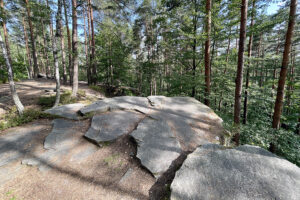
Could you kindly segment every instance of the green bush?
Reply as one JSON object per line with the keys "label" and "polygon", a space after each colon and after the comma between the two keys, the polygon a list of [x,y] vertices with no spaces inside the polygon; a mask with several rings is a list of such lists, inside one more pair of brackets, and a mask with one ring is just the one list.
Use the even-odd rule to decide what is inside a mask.
{"label": "green bush", "polygon": [[[56,97],[55,95],[50,95],[52,96],[41,96],[38,101],[38,104],[44,109],[50,108],[54,105]],[[62,93],[60,99],[60,105],[71,104],[71,103],[75,103],[77,102],[77,98],[74,98],[71,96],[72,92],[68,90]]]}
{"label": "green bush", "polygon": [[13,109],[3,117],[0,121],[0,130],[3,130],[11,127],[15,127],[20,125],[25,124],[38,119],[53,119],[59,117],[57,116],[45,113],[41,112],[43,111],[32,109],[25,109],[23,115],[20,116],[17,112],[16,108],[14,106]]}
{"label": "green bush", "polygon": [[294,132],[282,129],[278,130],[271,128],[266,128],[266,126],[252,124],[252,125],[243,126],[241,133],[241,144],[247,144],[259,146],[266,149],[269,149],[271,143],[275,145],[275,153],[278,155],[283,157],[299,166],[300,166],[300,136],[295,134]]}

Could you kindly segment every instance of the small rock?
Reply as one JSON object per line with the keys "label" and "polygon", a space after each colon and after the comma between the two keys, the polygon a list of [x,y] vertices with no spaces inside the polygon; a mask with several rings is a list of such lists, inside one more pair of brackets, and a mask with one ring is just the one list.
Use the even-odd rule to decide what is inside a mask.
{"label": "small rock", "polygon": [[63,117],[68,119],[77,120],[80,118],[77,113],[78,113],[79,110],[85,106],[86,105],[79,103],[75,103],[77,104],[70,104],[64,105],[49,109],[43,112]]}

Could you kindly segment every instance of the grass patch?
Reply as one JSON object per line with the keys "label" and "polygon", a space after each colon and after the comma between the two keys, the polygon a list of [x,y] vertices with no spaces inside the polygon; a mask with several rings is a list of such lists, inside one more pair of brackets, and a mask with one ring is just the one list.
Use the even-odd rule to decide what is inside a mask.
{"label": "grass patch", "polygon": [[[48,96],[41,96],[38,101],[38,105],[39,105],[44,109],[50,108],[54,105],[56,97],[56,95],[52,95]],[[75,98],[71,96],[73,91],[67,90],[61,94],[60,100],[60,104],[58,105],[63,105],[67,104],[76,103],[80,97],[80,94],[78,98]]]}
{"label": "grass patch", "polygon": [[111,155],[105,158],[104,161],[108,166],[113,166],[114,164],[118,163],[118,162],[120,155],[118,154],[114,154],[112,155]]}
{"label": "grass patch", "polygon": [[9,128],[14,127],[31,122],[38,119],[54,119],[58,117],[58,116],[53,115],[45,113],[39,110],[29,109],[24,110],[24,111],[23,115],[20,116],[17,111],[16,107],[13,107],[10,112],[5,115],[4,116],[1,120],[0,118],[0,130],[3,130]]}
{"label": "grass patch", "polygon": [[95,91],[100,93],[104,93],[105,95],[106,91],[105,88],[104,88],[100,86],[94,85],[90,85],[89,88]]}

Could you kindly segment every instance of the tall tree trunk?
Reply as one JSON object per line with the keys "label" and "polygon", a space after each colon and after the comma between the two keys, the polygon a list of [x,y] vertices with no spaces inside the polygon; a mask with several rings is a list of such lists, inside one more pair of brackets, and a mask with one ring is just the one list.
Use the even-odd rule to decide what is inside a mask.
{"label": "tall tree trunk", "polygon": [[[8,36],[6,25],[6,17],[5,15],[2,23],[2,26],[4,34],[4,38],[6,49],[8,59],[10,63],[10,65],[12,65],[12,61],[10,52],[10,48]],[[0,0],[0,6],[3,11],[4,11],[4,16],[5,14],[4,5],[3,0]]]}
{"label": "tall tree trunk", "polygon": [[[58,11],[61,12],[57,14],[60,31],[59,29],[60,42],[61,46],[62,61],[63,77],[63,81],[65,85],[67,82],[67,73],[65,59],[66,61],[65,56],[66,58],[65,54],[64,39],[63,29],[62,22],[62,4],[61,0],[59,0],[58,3]],[[58,32],[57,29],[56,31]]]}
{"label": "tall tree trunk", "polygon": [[[234,114],[234,122],[237,127],[239,126],[240,122],[241,101],[241,97],[243,80],[243,76],[244,58],[244,50],[246,35],[247,14],[248,0],[242,0],[241,9],[240,33],[239,46],[238,57],[238,61],[236,81],[235,95]],[[240,134],[238,129],[234,137],[234,138],[236,145],[239,145],[239,142]]]}
{"label": "tall tree trunk", "polygon": [[[88,60],[89,61],[88,40],[89,37],[87,36],[86,25],[86,13],[88,13],[88,8],[87,10],[85,6],[83,7],[84,9],[83,13],[84,19],[84,35],[85,41],[84,39],[85,49],[86,61],[87,75],[88,85],[92,84],[91,83],[91,74],[89,64]],[[89,23],[89,19],[88,17],[88,21]]]}
{"label": "tall tree trunk", "polygon": [[24,32],[24,37],[25,43],[26,53],[28,61],[28,69],[29,79],[32,79],[33,75],[33,71],[32,66],[31,58],[28,42],[28,38],[26,26],[25,21],[23,16],[22,19],[22,20]]}
{"label": "tall tree trunk", "polygon": [[210,97],[210,43],[211,25],[211,0],[206,0],[206,30],[207,38],[205,44],[205,81],[206,85],[205,90],[205,97],[204,101],[205,105],[209,106],[210,104],[209,95]]}
{"label": "tall tree trunk", "polygon": [[289,18],[288,27],[286,35],[285,44],[284,48],[282,64],[278,84],[277,91],[277,95],[275,103],[273,119],[272,126],[272,128],[279,129],[280,125],[280,118],[282,111],[283,104],[284,90],[285,83],[287,72],[288,65],[289,61],[289,55],[293,36],[293,32],[295,24],[296,10],[297,4],[297,0],[291,0],[290,7],[290,11]]}
{"label": "tall tree trunk", "polygon": [[[50,36],[49,40],[50,38],[50,43],[54,36],[53,30],[52,19],[51,8],[49,4],[49,2],[50,1],[46,0],[46,5],[49,10],[50,10],[49,17],[50,17],[49,20],[49,24]],[[48,77],[52,77],[53,74],[55,76],[55,69],[51,70],[50,64],[49,63],[48,69],[50,73],[50,76]],[[53,70],[53,73],[52,72]]]}
{"label": "tall tree trunk", "polygon": [[[192,45],[193,51],[193,61],[192,65],[193,69],[192,68],[193,72],[193,83],[194,81],[193,85],[192,92],[192,97],[195,97],[196,95],[196,82],[195,84],[196,78],[195,79],[196,75],[196,47],[197,43],[196,36],[197,26],[196,21],[197,23],[196,19],[192,20],[194,21],[194,32],[193,47]],[[195,16],[194,18],[196,18]]]}
{"label": "tall tree trunk", "polygon": [[30,33],[30,35],[32,46],[33,66],[34,64],[34,77],[36,78],[39,72],[38,62],[37,60],[37,56],[35,40],[33,27],[31,19],[31,13],[30,6],[28,0],[24,0],[25,4],[26,4],[26,8],[28,21]]}
{"label": "tall tree trunk", "polygon": [[92,67],[92,84],[96,84],[97,80],[97,72],[95,60],[95,45],[94,28],[93,15],[92,0],[88,0],[89,5],[90,19],[91,36],[91,55],[90,64]]}
{"label": "tall tree trunk", "polygon": [[251,59],[252,50],[253,36],[253,29],[252,31],[254,24],[254,19],[255,5],[255,1],[257,0],[253,0],[252,5],[251,19],[250,28],[251,33],[249,38],[248,51],[248,62],[246,72],[246,81],[245,90],[244,95],[245,93],[244,102],[243,124],[246,124],[247,122],[247,116],[248,106],[247,108],[248,100],[248,93],[250,73],[249,71],[250,69],[251,63],[250,59]]}
{"label": "tall tree trunk", "polygon": [[22,113],[23,115],[24,107],[19,98],[16,91],[15,85],[13,79],[13,73],[11,64],[9,60],[9,58],[7,52],[8,47],[6,46],[5,48],[5,44],[3,42],[2,35],[0,31],[0,45],[2,49],[4,58],[6,63],[8,75],[8,77],[10,89],[15,106],[16,105],[18,112],[21,116]]}
{"label": "tall tree trunk", "polygon": [[[49,79],[51,76],[51,72],[49,60],[48,53],[48,46],[47,35],[44,30],[44,24],[42,24],[42,31],[43,37],[44,47],[43,49],[44,59],[46,59],[46,75]],[[47,33],[47,28],[46,31]]]}
{"label": "tall tree trunk", "polygon": [[70,85],[73,85],[73,74],[72,70],[73,72],[72,66],[73,68],[72,61],[72,50],[71,39],[68,20],[67,6],[65,1],[67,0],[63,0],[64,10],[65,19],[65,23],[67,31],[68,47],[68,66],[70,82]]}
{"label": "tall tree trunk", "polygon": [[[225,64],[224,75],[226,74],[229,60],[230,47],[231,41],[231,27],[230,27],[228,39],[228,43],[226,51],[226,55],[225,62],[226,62]],[[220,95],[220,99],[218,105],[218,110],[221,111],[221,107],[223,98],[223,90]]]}
{"label": "tall tree trunk", "polygon": [[54,37],[53,35],[52,42],[53,50],[53,54],[55,70],[56,89],[56,98],[55,103],[53,107],[57,107],[59,105],[60,99],[60,76],[59,71],[58,56],[58,52],[57,41],[60,40],[62,32],[61,31],[61,0],[58,0],[57,3],[58,6],[56,18],[56,33]]}
{"label": "tall tree trunk", "polygon": [[77,31],[77,0],[72,0],[72,50],[73,58],[72,62],[73,66],[73,77],[72,92],[72,96],[75,97],[77,96],[78,88],[78,50]]}

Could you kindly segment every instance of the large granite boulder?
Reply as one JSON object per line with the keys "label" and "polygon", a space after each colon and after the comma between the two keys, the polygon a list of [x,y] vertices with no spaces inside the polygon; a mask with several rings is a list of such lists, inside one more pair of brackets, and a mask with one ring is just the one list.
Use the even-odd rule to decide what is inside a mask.
{"label": "large granite boulder", "polygon": [[207,144],[197,148],[194,152],[187,157],[179,171],[176,172],[176,176],[171,185],[171,200],[201,199],[202,200],[221,200],[219,199],[230,200],[234,199],[243,200],[248,200],[259,199],[300,200],[300,168],[286,160],[278,157],[267,151],[258,147],[246,145],[233,149],[226,149],[221,146],[213,144]]}
{"label": "large granite boulder", "polygon": [[77,120],[81,117],[77,114],[79,110],[85,106],[85,105],[80,103],[76,103],[74,104],[70,104],[54,107],[56,108],[52,108],[45,111],[43,112],[50,114],[63,117],[64,118],[75,120]]}
{"label": "large granite boulder", "polygon": [[[167,171],[174,160],[179,157],[181,151],[191,151],[201,144],[210,142],[218,144],[223,131],[222,126],[222,119],[217,116],[211,109],[193,98],[187,97],[173,97],[157,96],[141,97],[123,96],[121,97],[107,98],[96,102],[80,109],[80,112],[84,115],[91,113],[95,113],[91,126],[85,136],[89,139],[99,144],[99,143],[114,140],[122,135],[132,132],[131,135],[137,143],[138,147],[137,152],[137,156],[140,160],[142,165],[146,167],[157,178],[166,171]],[[135,126],[138,129],[134,130]]]}
{"label": "large granite boulder", "polygon": [[180,145],[171,129],[165,121],[157,120],[147,117],[140,123],[136,130],[131,133],[131,136],[134,138],[138,145],[137,153],[137,157],[141,160],[141,164],[147,168],[155,177],[159,177],[162,173],[166,171],[174,160],[180,155],[181,149]]}
{"label": "large granite boulder", "polygon": [[143,115],[137,112],[125,110],[118,110],[120,111],[115,111],[99,115],[95,115],[92,120],[91,126],[85,135],[87,138],[97,143],[112,141],[116,139],[124,134],[126,134],[130,132],[137,126],[138,122],[142,119]]}
{"label": "large granite boulder", "polygon": [[99,113],[103,113],[108,111],[119,110],[135,110],[143,113],[147,113],[149,110],[149,103],[147,98],[145,97],[122,96],[121,96],[120,97],[108,98],[102,100],[96,101],[96,102],[81,109],[80,108],[80,112],[84,115],[92,112]]}

